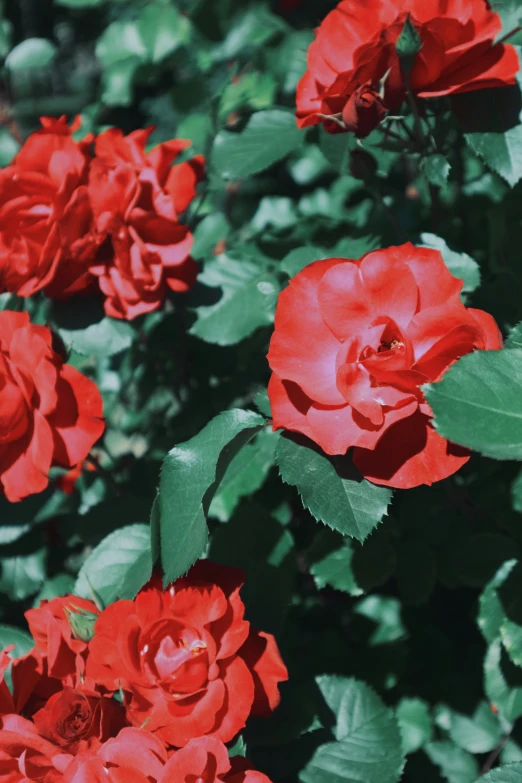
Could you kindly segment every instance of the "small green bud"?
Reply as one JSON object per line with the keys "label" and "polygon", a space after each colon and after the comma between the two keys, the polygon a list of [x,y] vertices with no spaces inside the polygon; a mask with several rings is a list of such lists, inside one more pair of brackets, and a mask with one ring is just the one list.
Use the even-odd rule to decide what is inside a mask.
{"label": "small green bud", "polygon": [[404,73],[408,73],[412,70],[416,56],[422,48],[423,44],[420,36],[412,22],[408,13],[403,28],[396,42],[395,47],[398,56],[401,62],[401,67]]}
{"label": "small green bud", "polygon": [[71,604],[70,607],[64,607],[65,614],[74,638],[87,643],[94,637],[94,627],[99,615],[84,610]]}

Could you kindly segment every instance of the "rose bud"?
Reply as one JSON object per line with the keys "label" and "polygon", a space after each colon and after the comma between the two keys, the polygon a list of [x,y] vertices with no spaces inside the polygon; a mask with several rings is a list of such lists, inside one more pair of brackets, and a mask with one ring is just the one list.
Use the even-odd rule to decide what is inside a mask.
{"label": "rose bud", "polygon": [[385,116],[387,110],[382,98],[370,85],[362,85],[351,95],[342,112],[342,118],[347,130],[353,132],[359,137],[364,137],[368,135],[381,123]]}

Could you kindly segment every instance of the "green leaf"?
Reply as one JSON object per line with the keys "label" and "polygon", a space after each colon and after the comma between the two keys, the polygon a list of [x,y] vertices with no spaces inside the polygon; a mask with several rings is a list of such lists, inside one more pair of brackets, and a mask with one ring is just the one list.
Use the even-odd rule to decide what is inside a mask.
{"label": "green leaf", "polygon": [[209,516],[218,518],[222,522],[228,521],[238,504],[241,498],[253,494],[261,487],[274,463],[274,453],[279,434],[273,432],[271,428],[267,428],[259,433],[252,442],[246,445],[242,451],[237,454],[230,464],[210,505]]}
{"label": "green leaf", "polygon": [[451,441],[497,459],[522,459],[522,350],[513,349],[505,351],[479,351],[463,357],[447,372],[439,383],[424,385],[423,390],[435,414],[434,425],[439,434]]}
{"label": "green leaf", "polygon": [[404,752],[408,754],[416,752],[432,739],[432,721],[428,707],[424,701],[414,698],[405,698],[397,705],[396,714],[400,729],[403,743]]}
{"label": "green leaf", "polygon": [[135,331],[131,324],[127,322],[105,317],[100,322],[93,324],[84,329],[60,329],[60,334],[66,345],[78,353],[88,356],[93,356],[97,358],[103,358],[115,355],[129,348],[133,342]]}
{"label": "green leaf", "polygon": [[0,167],[4,167],[9,165],[14,157],[18,152],[20,148],[20,144],[15,140],[7,128],[0,128]]}
{"label": "green leaf", "polygon": [[135,73],[139,66],[146,61],[148,53],[137,24],[130,21],[115,21],[106,28],[96,44],[96,56],[102,65],[103,73],[102,85],[103,89],[101,100],[109,106],[128,106],[132,101],[132,85]]}
{"label": "green leaf", "polygon": [[13,72],[46,67],[53,61],[57,53],[57,47],[50,41],[43,38],[28,38],[13,48],[6,58],[5,62],[5,66],[9,71]]}
{"label": "green leaf", "polygon": [[452,710],[449,711],[449,733],[451,738],[457,746],[475,755],[490,752],[499,744],[503,733],[502,727],[497,716],[492,711],[490,705],[485,702],[481,702],[475,711],[472,717],[460,714]]}
{"label": "green leaf", "polygon": [[506,663],[507,654],[504,654],[500,639],[489,646],[484,659],[484,689],[489,700],[499,711],[503,719],[509,722],[513,722],[522,716],[522,685],[513,685],[509,684],[504,672],[504,667]]}
{"label": "green leaf", "polygon": [[512,500],[512,506],[514,510],[522,513],[522,469],[513,483],[511,488]]}
{"label": "green leaf", "polygon": [[152,571],[152,562],[150,544],[150,527],[144,524],[134,524],[119,529],[109,534],[91,553],[80,570],[74,589],[75,594],[92,600],[93,595],[99,596],[105,606],[119,599],[131,599],[150,578]]}
{"label": "green leaf", "polygon": [[447,184],[451,167],[444,155],[440,154],[433,154],[422,159],[421,164],[421,169],[430,183],[439,187],[442,187]]}
{"label": "green leaf", "polygon": [[498,593],[498,588],[503,585],[518,562],[513,559],[503,564],[481,594],[479,601],[478,625],[485,639],[489,643],[494,642],[500,635],[501,626],[505,618],[505,611]]}
{"label": "green leaf", "polygon": [[331,729],[337,741],[320,745],[298,778],[304,783],[388,783],[396,783],[400,777],[404,761],[399,727],[393,715],[371,688],[357,680],[331,676],[318,677],[317,683],[335,722]]}
{"label": "green leaf", "polygon": [[80,9],[96,7],[103,4],[108,0],[55,0],[56,5],[57,5],[74,9]]}
{"label": "green leaf", "polygon": [[503,644],[513,662],[518,666],[522,666],[522,625],[507,618],[503,622],[500,631]]}
{"label": "green leaf", "polygon": [[18,555],[11,557],[3,557],[0,562],[0,594],[4,594],[12,601],[22,601],[38,592],[45,580],[45,565],[46,553],[43,548],[38,551],[27,555]]}
{"label": "green leaf", "polygon": [[192,30],[189,18],[181,13],[174,7],[163,2],[148,2],[142,12],[138,25],[139,34],[146,49],[147,59],[152,63],[159,63],[177,50],[179,46],[186,44],[190,41]]}
{"label": "green leaf", "polygon": [[197,318],[189,333],[209,343],[221,345],[232,345],[246,338],[261,326],[270,325],[273,321],[273,313],[279,290],[279,285],[275,275],[251,261],[233,259],[224,254],[207,263],[198,280],[211,287],[220,287],[223,294],[216,304],[196,308]]}
{"label": "green leaf", "polygon": [[445,263],[451,273],[456,277],[463,281],[463,293],[471,293],[479,287],[480,283],[480,270],[478,264],[467,254],[454,251],[449,248],[444,239],[433,234],[424,232],[420,236],[422,245],[439,250],[443,257]]}
{"label": "green leaf", "polygon": [[439,768],[444,779],[450,783],[475,783],[479,773],[479,768],[477,760],[470,754],[454,745],[452,742],[446,741],[428,743],[424,750],[432,762]]}
{"label": "green leaf", "polygon": [[13,658],[22,656],[30,652],[34,645],[34,641],[29,633],[20,629],[20,628],[3,624],[0,624],[0,650],[6,647],[14,645],[14,649],[11,654]]}
{"label": "green leaf", "polygon": [[313,543],[306,553],[306,560],[309,566],[310,573],[314,578],[318,590],[328,586],[354,596],[360,596],[363,592],[358,585],[353,572],[352,561],[354,554],[351,540],[338,535],[332,531],[326,529],[320,531]]}
{"label": "green leaf", "polygon": [[208,535],[206,517],[209,505],[231,461],[250,439],[266,425],[265,418],[252,412],[236,409],[223,412],[206,425],[200,433],[187,442],[173,448],[164,460],[161,472],[159,491],[154,505],[152,520],[154,540],[159,540],[160,558],[167,584],[186,572],[189,568],[203,553],[207,544]]}
{"label": "green leaf", "polygon": [[272,67],[279,78],[283,92],[287,94],[291,94],[295,93],[298,82],[306,70],[306,57],[308,49],[314,39],[313,32],[309,29],[295,30],[286,36],[282,43],[277,49],[273,56],[269,60],[269,67]]}
{"label": "green leaf", "polygon": [[348,134],[341,133],[337,134],[328,133],[322,126],[319,130],[319,146],[322,153],[334,169],[339,172],[345,172],[347,167],[350,153],[351,141],[348,137]]}
{"label": "green leaf", "polygon": [[297,274],[304,268],[315,261],[328,258],[328,251],[322,248],[313,246],[305,246],[290,251],[281,262],[281,270],[286,273],[289,277],[293,277]]}
{"label": "green leaf", "polygon": [[240,179],[262,171],[288,155],[300,145],[303,137],[301,131],[297,128],[294,114],[283,109],[272,109],[253,114],[241,134],[222,130],[215,139],[211,159],[213,164],[225,179]]}
{"label": "green leaf", "polygon": [[376,646],[393,642],[406,637],[407,632],[402,620],[401,611],[401,605],[397,599],[383,596],[371,595],[358,602],[354,608],[354,612],[372,621],[376,626],[369,640],[369,646]]}
{"label": "green leaf", "polygon": [[213,60],[232,60],[245,50],[258,51],[262,46],[279,33],[286,31],[287,26],[280,16],[273,14],[265,4],[256,4],[235,16],[227,26],[228,33],[223,43],[214,50]]}
{"label": "green leaf", "polygon": [[522,178],[522,125],[519,124],[503,132],[468,133],[465,137],[467,142],[473,151],[484,160],[488,167],[504,178],[512,188]]}
{"label": "green leaf", "polygon": [[381,521],[387,510],[391,497],[391,490],[370,483],[358,476],[348,457],[328,457],[309,441],[284,435],[280,438],[276,451],[276,461],[283,481],[297,488],[304,506],[310,511],[315,518],[341,533],[363,541]]}
{"label": "green leaf", "polygon": [[505,343],[505,348],[512,349],[518,349],[522,348],[522,322],[514,327],[511,331]]}
{"label": "green leaf", "polygon": [[267,230],[276,231],[286,231],[297,223],[298,217],[294,202],[289,197],[280,197],[266,196],[261,199],[257,210],[250,224],[254,233],[259,234],[264,234]]}
{"label": "green leaf", "polygon": [[484,776],[480,778],[480,783],[522,783],[522,762],[518,762],[516,763],[504,765],[493,770]]}
{"label": "green leaf", "polygon": [[275,81],[270,74],[256,71],[251,71],[238,77],[226,86],[221,96],[219,106],[219,118],[222,123],[226,123],[229,116],[232,112],[248,109],[255,111],[267,109],[273,105],[277,86]]}
{"label": "green leaf", "polygon": [[226,239],[230,231],[230,226],[225,216],[221,213],[217,212],[213,212],[205,217],[198,225],[194,232],[194,243],[192,249],[191,254],[196,260],[212,257],[214,249],[219,242]]}
{"label": "green leaf", "polygon": [[5,59],[5,67],[11,72],[28,70],[32,68],[44,68],[51,64],[55,57],[58,51],[52,41],[48,41],[47,38],[27,38],[11,50]]}

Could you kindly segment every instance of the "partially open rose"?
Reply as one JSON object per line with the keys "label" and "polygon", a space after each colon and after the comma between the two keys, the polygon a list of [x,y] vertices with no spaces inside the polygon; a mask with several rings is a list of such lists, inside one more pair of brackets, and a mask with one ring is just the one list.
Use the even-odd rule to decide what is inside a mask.
{"label": "partially open rose", "polygon": [[360,261],[335,258],[315,262],[303,269],[280,295],[268,357],[273,373],[269,386],[274,428],[302,433],[317,443],[328,455],[345,454],[352,446],[354,462],[364,476],[375,483],[404,488],[430,484],[454,473],[469,459],[469,452],[453,445],[437,434],[430,423],[431,413],[420,386],[438,380],[453,362],[470,351],[500,348],[500,333],[493,317],[482,311],[464,307],[459,297],[463,283],[450,274],[439,251],[407,244],[367,253]]}

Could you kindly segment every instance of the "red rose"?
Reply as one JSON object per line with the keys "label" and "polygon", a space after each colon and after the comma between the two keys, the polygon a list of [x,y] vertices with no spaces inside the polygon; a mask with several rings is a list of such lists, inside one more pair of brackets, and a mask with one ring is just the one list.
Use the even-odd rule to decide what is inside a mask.
{"label": "red rose", "polygon": [[[405,95],[405,86],[395,46],[408,15],[422,41],[422,48],[416,56],[410,79],[413,93],[421,98],[438,97],[480,89],[514,84],[519,67],[518,57],[513,46],[493,43],[501,28],[501,19],[484,0],[366,0],[363,4],[357,0],[341,0],[337,7],[327,15],[318,29],[316,39],[308,50],[308,68],[297,88],[297,122],[300,127],[318,124],[326,114],[340,119],[346,110],[351,120],[352,109],[345,109],[353,94],[365,84],[376,90],[384,79],[384,106],[393,111],[399,107]],[[326,119],[325,128],[333,133],[340,130],[339,123]],[[375,111],[375,125],[383,118]],[[367,127],[370,131],[370,115],[366,114]]]}
{"label": "red rose", "polygon": [[492,317],[483,311],[466,308],[459,299],[462,283],[450,274],[439,251],[407,245],[370,252],[358,261],[335,258],[315,262],[301,271],[280,295],[268,359],[273,372],[269,386],[274,428],[300,432],[316,442],[328,455],[345,454],[352,445],[354,462],[364,476],[375,483],[404,488],[430,484],[452,474],[469,459],[469,452],[446,442],[430,425],[431,413],[420,388],[424,383],[437,381],[456,359],[476,349],[497,349],[502,344],[499,331]]}
{"label": "red rose", "polygon": [[[63,779],[60,769],[62,761],[60,749],[41,737],[38,733],[33,723],[16,715],[9,715],[0,719],[0,779],[6,783],[60,783]],[[70,758],[66,758],[66,763],[70,762]]]}
{"label": "red rose", "polygon": [[11,658],[9,654],[14,648],[14,644],[0,651],[0,716],[15,712],[13,700],[10,690],[5,680],[5,674],[8,668],[11,664]]}
{"label": "red rose", "polygon": [[41,736],[63,748],[63,752],[75,754],[82,748],[97,747],[103,742],[118,733],[125,726],[125,710],[115,699],[102,697],[93,691],[65,687],[53,695],[40,710],[33,715],[33,721]]}
{"label": "red rose", "polygon": [[64,596],[41,602],[39,607],[28,610],[25,614],[26,619],[38,650],[45,659],[47,667],[48,675],[70,685],[76,685],[76,674],[83,671],[85,658],[88,646],[87,642],[76,637],[73,632],[66,612],[80,614],[84,612],[91,616],[99,614],[94,602],[74,596]]}
{"label": "red rose", "polygon": [[107,314],[113,317],[130,319],[159,308],[164,301],[166,290],[185,291],[195,283],[196,265],[190,255],[193,238],[187,227],[179,223],[179,214],[185,210],[195,196],[197,183],[203,173],[203,158],[198,156],[190,161],[171,166],[172,162],[191,142],[175,139],[165,143],[146,153],[145,146],[152,129],[135,131],[125,138],[119,129],[110,129],[96,139],[96,157],[91,166],[89,181],[89,190],[97,234],[105,240],[90,271],[98,277],[99,286],[106,297],[105,307]]}
{"label": "red rose", "polygon": [[91,217],[86,186],[91,135],[80,142],[73,141],[72,132],[78,128],[78,121],[69,129],[65,117],[59,119],[42,118],[42,129],[31,135],[10,166],[0,171],[0,288],[27,296],[52,285],[58,272],[61,278],[60,289],[62,294],[85,289],[92,280],[83,260],[95,251],[89,233]]}
{"label": "red rose", "polygon": [[382,97],[368,85],[363,85],[354,91],[345,106],[342,112],[342,120],[347,130],[353,132],[359,137],[365,137],[382,121],[386,113],[386,109]]}
{"label": "red rose", "polygon": [[276,683],[288,678],[272,636],[253,633],[253,650],[248,622],[243,619],[244,607],[239,594],[244,575],[238,570],[202,561],[193,567],[187,576],[178,580],[165,591],[154,585],[144,588],[134,601],[118,601],[103,611],[96,624],[94,637],[89,646],[87,675],[109,689],[123,688],[126,693],[127,717],[134,726],[145,726],[165,742],[178,747],[184,746],[194,737],[210,735],[226,743],[244,727],[249,714],[274,709],[279,699]]}
{"label": "red rose", "polygon": [[190,741],[186,747],[174,753],[164,768],[158,783],[192,783],[196,781],[200,783],[221,783],[221,781],[228,783],[270,783],[269,779],[261,773],[254,771],[248,761],[240,757],[230,760],[226,746],[214,738],[210,737],[201,737]]}
{"label": "red rose", "polygon": [[[66,768],[62,783],[156,783],[161,777],[164,765],[167,760],[167,754],[162,742],[145,730],[125,727],[116,738],[108,740],[96,753],[91,752],[78,755]],[[173,783],[178,783],[173,779]]]}
{"label": "red rose", "polygon": [[41,492],[47,487],[49,470],[54,464],[70,468],[85,458],[104,430],[101,396],[95,384],[71,366],[64,363],[63,358],[53,350],[53,339],[50,330],[45,327],[30,324],[28,313],[0,312],[0,391],[2,403],[0,414],[0,485],[9,501],[15,502],[31,494]]}

